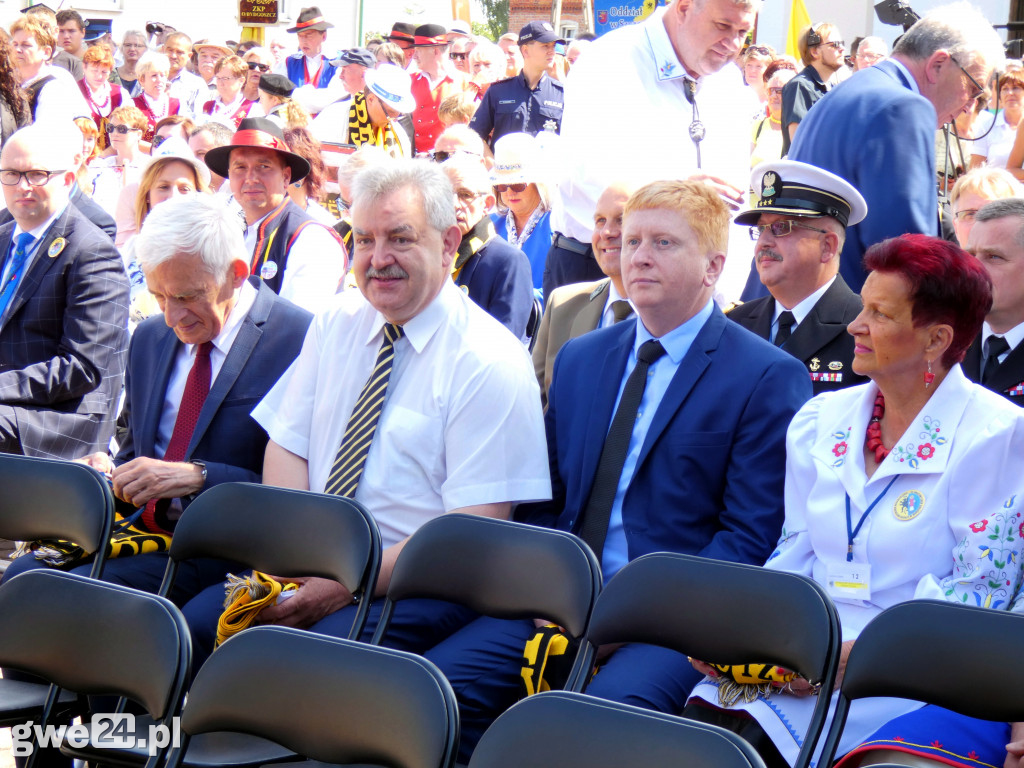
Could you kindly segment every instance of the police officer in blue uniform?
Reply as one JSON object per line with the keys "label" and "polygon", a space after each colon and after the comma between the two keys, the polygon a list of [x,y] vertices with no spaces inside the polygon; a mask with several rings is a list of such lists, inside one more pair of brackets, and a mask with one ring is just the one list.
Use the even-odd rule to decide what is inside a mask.
{"label": "police officer in blue uniform", "polygon": [[554,60],[556,43],[565,44],[548,22],[531,21],[520,30],[518,41],[524,64],[519,75],[493,83],[486,92],[472,120],[470,125],[492,149],[497,139],[508,133],[523,132],[535,135],[542,131],[560,132],[564,101],[562,83],[551,78],[546,72]]}

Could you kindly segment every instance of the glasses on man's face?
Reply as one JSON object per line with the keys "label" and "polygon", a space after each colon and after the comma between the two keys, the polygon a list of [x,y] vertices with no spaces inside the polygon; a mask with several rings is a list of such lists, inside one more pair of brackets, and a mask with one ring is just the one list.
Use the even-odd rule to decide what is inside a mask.
{"label": "glasses on man's face", "polygon": [[831,41],[820,44],[831,48],[836,51],[841,51],[845,49],[845,42],[841,40],[837,41]]}
{"label": "glasses on man's face", "polygon": [[478,199],[488,193],[485,192],[479,192],[466,189],[460,189],[454,194],[458,202],[464,205],[471,205]]}
{"label": "glasses on man's face", "polygon": [[966,76],[969,82],[974,89],[969,98],[969,100],[975,99],[984,92],[984,87],[954,58],[950,56],[950,60],[961,70],[962,74]]}
{"label": "glasses on man's face", "polygon": [[141,130],[127,125],[121,124],[116,125],[112,124],[107,124],[106,128],[106,132],[111,135],[116,133],[124,135],[132,131]]}
{"label": "glasses on man's face", "polygon": [[35,170],[21,171],[10,169],[2,169],[0,172],[0,184],[7,186],[19,186],[23,178],[26,180],[30,186],[37,187],[45,186],[52,177],[67,172],[64,170],[55,170],[51,171],[41,170]]}
{"label": "glasses on man's face", "polygon": [[781,97],[783,91],[783,87],[769,87],[768,90],[769,96],[774,96]]}
{"label": "glasses on man's face", "polygon": [[142,43],[123,43],[121,48],[140,49],[145,49],[147,44]]}
{"label": "glasses on man's face", "polygon": [[442,163],[455,156],[460,153],[467,154],[478,157],[480,156],[476,153],[461,149],[450,151],[432,150],[429,154],[430,159],[434,162],[438,163]]}
{"label": "glasses on man's face", "polygon": [[784,219],[765,225],[761,224],[750,226],[749,231],[751,240],[757,241],[764,232],[769,231],[775,238],[785,237],[791,234],[793,229],[796,228],[827,234],[828,230],[813,227],[791,219]]}
{"label": "glasses on man's face", "polygon": [[975,220],[978,209],[965,209],[956,212],[954,215],[957,220],[963,222],[970,222]]}
{"label": "glasses on man's face", "polygon": [[263,73],[269,72],[270,68],[269,65],[254,61],[249,61],[251,62],[247,62],[248,70],[253,71],[258,70]]}
{"label": "glasses on man's face", "polygon": [[453,60],[458,61],[465,61],[468,57],[469,54],[464,52],[451,52],[449,57]]}
{"label": "glasses on man's face", "polygon": [[498,194],[502,194],[509,190],[517,194],[524,192],[529,185],[524,183],[507,185],[503,184],[495,185],[494,189]]}

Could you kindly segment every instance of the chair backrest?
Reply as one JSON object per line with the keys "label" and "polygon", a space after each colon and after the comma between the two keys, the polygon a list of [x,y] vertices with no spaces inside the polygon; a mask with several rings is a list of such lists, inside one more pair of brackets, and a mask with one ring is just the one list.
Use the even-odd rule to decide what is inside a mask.
{"label": "chair backrest", "polygon": [[76,543],[88,553],[96,553],[91,574],[95,577],[101,573],[114,516],[114,500],[108,483],[100,473],[85,464],[9,454],[0,454],[0,527],[0,538],[13,540],[62,539]]}
{"label": "chair backrest", "polygon": [[1011,722],[1024,721],[1024,615],[936,600],[915,600],[893,606],[876,616],[860,633],[849,654],[835,714],[826,739],[821,764],[828,765],[836,752],[851,701],[871,697],[896,697],[929,703],[979,719]]}
{"label": "chair backrest", "polygon": [[[652,553],[630,562],[608,582],[597,601],[586,640],[596,646],[624,642],[647,643],[675,650],[706,662],[723,664],[770,663],[793,670],[829,691],[833,688],[841,646],[839,619],[831,599],[817,583],[799,575],[752,566],[675,553]],[[830,696],[820,696],[796,768],[808,765],[823,728]]]}
{"label": "chair backrest", "polygon": [[[307,758],[333,764],[370,764],[400,768],[446,768],[453,764],[459,736],[457,709],[453,692],[442,674],[428,661],[416,655],[283,627],[259,626],[228,639],[201,668],[191,688],[180,724],[186,736],[217,731],[244,733],[267,738]],[[168,768],[176,768],[187,746],[186,742],[169,756]]]}
{"label": "chair backrest", "polygon": [[619,768],[624,765],[650,768],[762,768],[764,764],[751,746],[738,736],[723,729],[656,712],[575,693],[554,691],[539,693],[516,704],[498,718],[483,735],[470,760],[469,768],[515,768],[526,765],[542,768]]}
{"label": "chair backrest", "polygon": [[[500,618],[544,618],[561,626],[573,637],[582,637],[601,586],[600,566],[590,549],[572,534],[519,523],[473,515],[449,513],[428,521],[412,535],[398,557],[389,584],[384,612],[389,613],[393,603],[410,598],[432,598],[464,605],[483,615]],[[386,630],[386,622],[381,620],[374,642],[379,642]]]}
{"label": "chair backrest", "polygon": [[176,525],[169,552],[170,562],[160,592],[168,595],[179,562],[189,558],[212,557],[237,561],[249,567],[279,576],[315,576],[336,580],[361,599],[359,611],[353,626],[353,637],[362,631],[380,567],[381,547],[379,530],[373,518],[361,504],[348,498],[247,483],[223,483],[201,494],[188,507]]}
{"label": "chair backrest", "polygon": [[62,688],[79,694],[125,696],[142,705],[154,719],[161,721],[177,715],[190,674],[191,647],[189,631],[179,610],[169,601],[155,595],[55,570],[40,569],[24,572],[0,585],[0,611],[4,626],[0,636],[0,666],[37,675]]}

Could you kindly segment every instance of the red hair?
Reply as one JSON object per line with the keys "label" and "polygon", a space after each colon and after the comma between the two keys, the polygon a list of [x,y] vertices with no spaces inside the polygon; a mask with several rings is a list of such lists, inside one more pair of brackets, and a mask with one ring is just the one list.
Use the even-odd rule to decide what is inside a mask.
{"label": "red hair", "polygon": [[917,327],[935,324],[948,324],[953,330],[953,338],[940,363],[948,369],[963,359],[967,350],[982,328],[982,324],[992,305],[992,285],[990,277],[978,260],[951,242],[921,234],[909,234],[888,239],[869,248],[863,259],[864,269],[901,275],[910,285],[913,324]]}

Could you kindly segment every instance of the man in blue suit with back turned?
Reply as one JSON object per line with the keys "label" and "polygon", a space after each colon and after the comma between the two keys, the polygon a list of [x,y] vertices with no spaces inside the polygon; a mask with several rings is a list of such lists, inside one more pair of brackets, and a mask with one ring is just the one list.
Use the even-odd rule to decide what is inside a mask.
{"label": "man in blue suit with back turned", "polygon": [[[171,533],[179,516],[197,495],[218,484],[233,481],[260,482],[268,434],[248,415],[298,354],[312,315],[281,298],[255,278],[248,280],[248,256],[237,217],[220,200],[207,196],[164,202],[149,215],[138,239],[142,270],[164,315],[151,317],[136,328],[129,348],[119,452],[112,458],[104,452],[90,454],[82,460],[110,476],[115,496],[131,509],[144,508],[137,525],[154,533]],[[166,564],[166,553],[148,553],[108,560],[103,579],[149,591],[157,590]],[[222,581],[229,566],[221,561],[197,559],[184,562],[171,599],[183,602],[208,585]],[[33,557],[16,558],[8,573],[39,565]]]}
{"label": "man in blue suit with back turned", "polygon": [[[553,501],[519,506],[516,519],[578,533],[599,556],[606,581],[629,561],[653,551],[671,551],[743,563],[763,564],[771,552],[782,527],[786,429],[792,416],[812,394],[806,371],[796,359],[726,319],[711,298],[723,267],[730,219],[728,207],[710,186],[698,181],[662,181],[644,186],[626,203],[622,237],[622,277],[637,317],[568,341],[556,359],[545,417]],[[459,699],[463,728],[462,759],[467,756],[490,719],[516,699],[525,642],[534,630],[533,621],[479,619],[425,655],[443,669]],[[587,693],[667,712],[680,712],[690,689],[700,678],[682,654],[650,646],[624,645],[606,658]]]}
{"label": "man in blue suit with back turned", "polygon": [[860,263],[867,248],[887,238],[907,233],[939,234],[935,139],[935,128],[951,122],[978,97],[993,68],[1001,68],[1004,61],[1002,44],[992,27],[977,10],[958,4],[934,9],[914,25],[898,42],[889,60],[854,75],[815,104],[797,129],[788,158],[822,168],[843,178],[860,191],[868,205],[869,215],[859,224],[849,227],[840,262],[840,274],[854,292],[859,292],[866,276]]}

